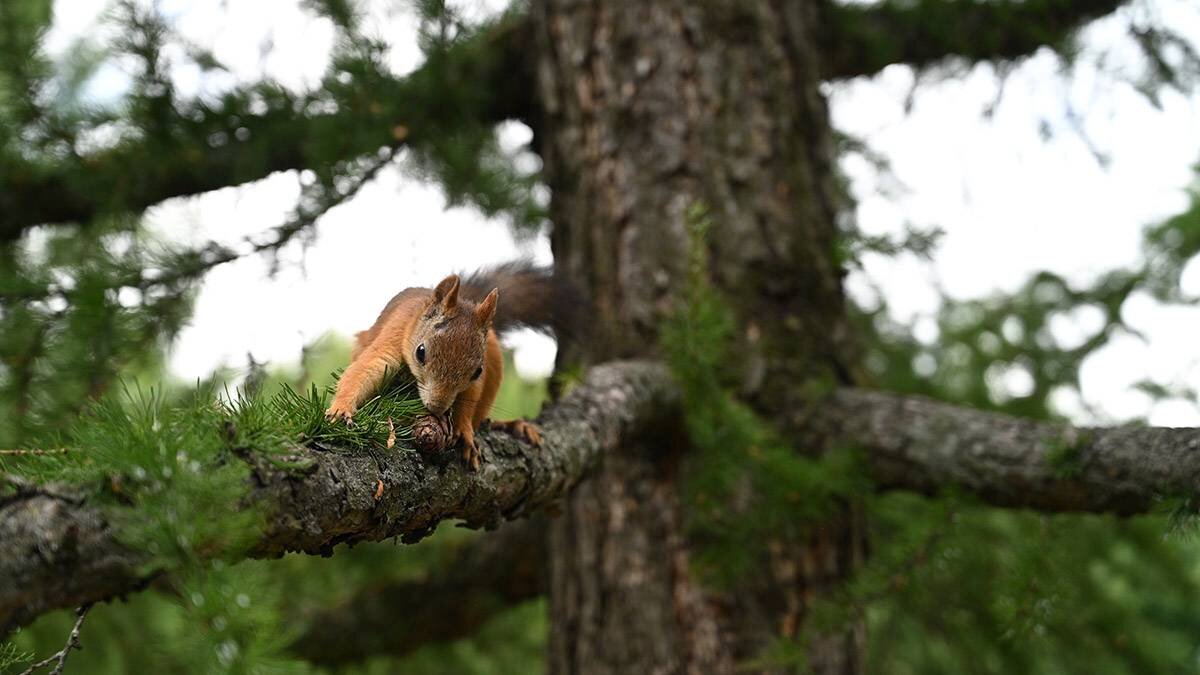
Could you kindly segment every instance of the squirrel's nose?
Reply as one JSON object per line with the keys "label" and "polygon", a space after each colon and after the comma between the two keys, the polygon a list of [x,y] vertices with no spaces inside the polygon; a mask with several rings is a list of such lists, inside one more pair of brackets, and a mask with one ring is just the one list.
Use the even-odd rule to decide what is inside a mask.
{"label": "squirrel's nose", "polygon": [[450,402],[425,400],[423,401],[428,412],[435,416],[439,416],[445,413],[450,407]]}

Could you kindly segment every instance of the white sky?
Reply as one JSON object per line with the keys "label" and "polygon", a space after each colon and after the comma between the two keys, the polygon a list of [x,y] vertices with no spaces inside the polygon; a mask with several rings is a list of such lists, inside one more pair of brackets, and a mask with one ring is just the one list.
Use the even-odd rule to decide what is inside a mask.
{"label": "white sky", "polygon": [[[981,112],[997,100],[998,80],[990,65],[977,67],[964,77],[919,86],[910,112],[904,106],[913,82],[912,69],[893,65],[877,77],[829,87],[835,126],[862,138],[888,158],[903,188],[899,194],[880,195],[875,174],[859,162],[846,162],[859,202],[859,222],[868,233],[898,232],[906,221],[947,231],[931,265],[910,259],[867,258],[865,274],[850,277],[851,293],[869,301],[868,279],[883,288],[899,319],[930,317],[936,312],[938,287],[958,299],[1014,290],[1034,272],[1045,268],[1082,283],[1111,268],[1135,264],[1143,226],[1182,211],[1200,152],[1200,98],[1164,93],[1161,109],[1086,64],[1089,55],[1120,43],[1121,21],[1098,22],[1085,33],[1085,62],[1065,81],[1052,54],[1038,54],[1009,73],[993,117]],[[405,286],[433,284],[444,275],[525,254],[550,261],[546,238],[517,245],[502,223],[487,222],[471,209],[444,210],[439,190],[388,170],[350,202],[329,212],[319,223],[315,245],[285,249],[279,274],[267,279],[268,261],[250,258],[218,268],[206,278],[193,319],[172,350],[170,369],[186,378],[202,377],[219,365],[245,366],[248,352],[258,361],[295,362],[303,345],[332,330],[347,335],[369,326],[387,299]],[[166,0],[160,4],[187,38],[212,49],[235,73],[222,81],[182,67],[175,72],[184,93],[218,91],[233,78],[249,82],[265,73],[294,88],[313,85],[326,67],[333,29],[299,10],[296,0]],[[1124,335],[1084,363],[1083,398],[1096,416],[1066,395],[1056,402],[1080,421],[1109,421],[1144,415],[1158,425],[1200,425],[1200,411],[1183,400],[1154,403],[1129,385],[1146,378],[1200,388],[1200,309],[1163,306],[1139,296],[1126,304],[1123,314],[1147,339]],[[299,192],[297,174],[287,172],[250,185],[166,203],[149,214],[153,223],[175,240],[232,242],[282,222]],[[46,48],[56,54],[82,35],[104,39],[96,24],[101,4],[93,0],[55,0],[55,27]],[[371,25],[393,44],[392,67],[403,73],[419,62],[410,13],[379,10]],[[527,373],[547,373],[553,358],[552,342],[529,333],[514,338],[518,368]],[[1185,29],[1200,43],[1200,12],[1186,0],[1157,0],[1137,7],[1153,7],[1162,22]],[[101,99],[119,94],[129,79],[118,63],[101,71],[90,84],[91,95]],[[1080,135],[1070,130],[1066,110],[1079,113],[1089,141],[1112,160],[1102,168]],[[1088,316],[1054,322],[1055,336],[1072,340],[1087,331]],[[526,140],[528,131],[514,124],[503,135],[514,146]],[[1200,270],[1190,267],[1184,285],[1200,292]],[[918,323],[918,336],[932,339],[936,330],[929,318]],[[1002,381],[1019,390],[1023,374],[1009,371]],[[470,3],[477,12],[501,2]],[[1055,131],[1048,141],[1040,134],[1042,125]]]}

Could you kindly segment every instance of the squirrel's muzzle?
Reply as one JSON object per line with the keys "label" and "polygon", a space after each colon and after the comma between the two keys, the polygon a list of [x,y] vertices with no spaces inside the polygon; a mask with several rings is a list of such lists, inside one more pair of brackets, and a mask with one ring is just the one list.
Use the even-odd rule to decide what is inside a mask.
{"label": "squirrel's muzzle", "polygon": [[453,403],[454,397],[437,396],[429,393],[422,392],[421,399],[428,412],[435,416],[439,416],[447,412]]}

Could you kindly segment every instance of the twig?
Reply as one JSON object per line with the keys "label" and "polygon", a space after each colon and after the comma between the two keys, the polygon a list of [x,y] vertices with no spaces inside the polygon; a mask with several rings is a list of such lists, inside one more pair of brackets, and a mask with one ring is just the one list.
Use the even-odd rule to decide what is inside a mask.
{"label": "twig", "polygon": [[33,491],[37,489],[37,485],[20,476],[4,472],[0,472],[0,483],[5,483],[17,488],[18,491]]}
{"label": "twig", "polygon": [[55,667],[50,671],[50,675],[60,675],[63,671],[69,653],[74,649],[82,649],[79,639],[82,625],[93,604],[89,603],[79,607],[76,611],[77,619],[69,635],[66,645],[58,652],[30,666],[27,670],[23,671],[20,675],[31,675],[36,671],[57,661]]}
{"label": "twig", "polygon": [[0,449],[0,456],[30,456],[28,455],[38,456],[62,454],[67,454],[70,450],[66,448],[41,449],[35,448],[33,449]]}
{"label": "twig", "polygon": [[57,491],[46,485],[41,485],[14,474],[0,471],[0,486],[7,484],[16,489],[16,494],[7,496],[0,495],[0,506],[2,506],[14,496],[18,498],[30,495],[42,495],[74,504],[80,504],[84,500],[81,496]]}
{"label": "twig", "polygon": [[[193,252],[195,259],[182,264],[177,269],[157,274],[149,274],[144,269],[115,280],[103,288],[110,290],[130,288],[146,291],[155,288],[195,280],[216,267],[256,254],[276,253],[302,232],[315,225],[316,221],[331,209],[352,199],[385,168],[390,165],[397,155],[398,145],[378,157],[355,178],[347,188],[327,197],[319,204],[313,207],[298,206],[291,219],[272,229],[270,238],[257,242],[253,236],[243,238],[241,249],[212,242]],[[0,302],[35,301],[55,297],[70,299],[76,291],[57,286],[11,291],[0,289]]]}
{"label": "twig", "polygon": [[[945,510],[940,521],[934,525],[914,551],[895,568],[900,570],[911,571],[929,559],[931,553],[940,541],[955,524],[955,520],[958,512],[954,506],[950,505]],[[890,593],[898,589],[906,582],[899,573],[890,576],[884,587],[861,597],[853,602],[859,613],[864,613],[869,606],[886,598]]]}

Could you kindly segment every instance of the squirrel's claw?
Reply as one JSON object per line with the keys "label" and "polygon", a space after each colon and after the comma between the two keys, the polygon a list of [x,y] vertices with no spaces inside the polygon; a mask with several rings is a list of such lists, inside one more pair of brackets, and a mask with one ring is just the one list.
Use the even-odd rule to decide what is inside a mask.
{"label": "squirrel's claw", "polygon": [[536,425],[520,420],[522,433],[525,440],[534,447],[541,447],[542,443],[542,438],[540,429]]}
{"label": "squirrel's claw", "polygon": [[325,413],[325,419],[330,422],[340,419],[349,427],[354,426],[352,417],[355,411],[354,409],[339,404],[335,402]]}
{"label": "squirrel's claw", "polygon": [[479,470],[481,462],[481,454],[474,440],[463,438],[463,457],[470,471],[475,472]]}
{"label": "squirrel's claw", "polygon": [[524,420],[518,419],[517,420],[501,421],[489,420],[488,425],[490,429],[503,431],[535,447],[540,447],[542,443],[542,438],[540,430],[537,426]]}

